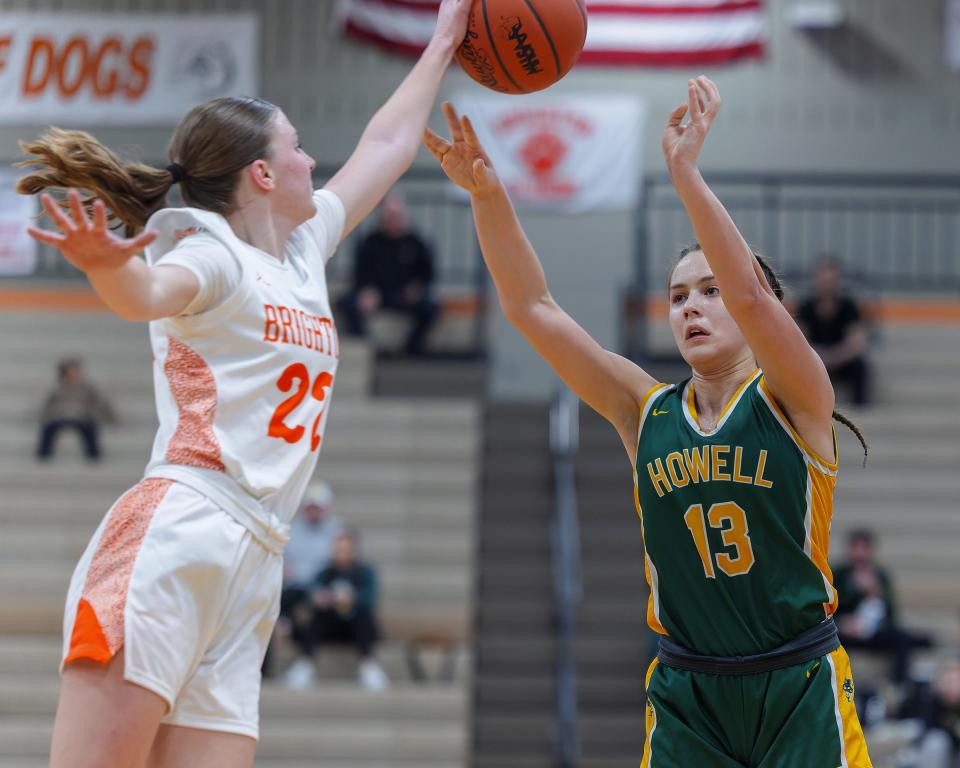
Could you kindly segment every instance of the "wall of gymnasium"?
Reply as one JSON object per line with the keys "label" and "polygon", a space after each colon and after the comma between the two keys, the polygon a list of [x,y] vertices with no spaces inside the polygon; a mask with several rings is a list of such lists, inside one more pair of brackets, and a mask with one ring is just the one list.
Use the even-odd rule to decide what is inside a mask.
{"label": "wall of gymnasium", "polygon": [[[721,87],[725,107],[702,159],[706,170],[740,171],[879,172],[960,173],[960,74],[950,72],[944,60],[945,1],[937,0],[839,0],[850,20],[842,30],[806,32],[791,28],[786,16],[794,0],[768,0],[770,46],[765,60],[705,70]],[[252,10],[261,18],[261,93],[284,108],[320,165],[336,166],[348,156],[367,119],[401,81],[411,62],[341,38],[331,26],[336,0],[0,0],[0,12],[20,10],[190,13],[208,11]],[[544,262],[556,297],[602,344],[616,349],[620,326],[619,297],[633,272],[634,224],[629,212],[565,218],[524,214],[525,225]],[[555,87],[558,92],[632,92],[646,102],[648,118],[641,151],[643,170],[660,173],[659,132],[668,112],[684,98],[686,77],[698,72],[687,70],[634,70],[581,68]],[[489,334],[492,344],[492,394],[504,398],[542,398],[552,388],[553,377],[495,312]],[[106,144],[148,160],[162,160],[172,126],[125,128],[89,126]],[[0,157],[15,158],[17,139],[33,134],[44,126],[0,126]],[[454,68],[445,83],[444,95],[477,87]],[[417,165],[430,168],[433,160],[422,151]],[[439,112],[431,122],[440,129]]]}

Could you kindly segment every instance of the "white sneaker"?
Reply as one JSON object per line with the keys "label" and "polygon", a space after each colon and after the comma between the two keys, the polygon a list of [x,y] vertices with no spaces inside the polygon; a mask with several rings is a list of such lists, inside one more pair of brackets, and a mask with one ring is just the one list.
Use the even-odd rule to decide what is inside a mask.
{"label": "white sneaker", "polygon": [[284,682],[286,686],[292,689],[302,690],[307,689],[313,686],[315,680],[316,672],[315,666],[311,658],[300,657],[293,662],[287,670],[284,676]]}
{"label": "white sneaker", "polygon": [[366,690],[375,691],[382,691],[390,687],[390,683],[389,679],[384,671],[377,661],[372,659],[368,659],[359,664],[359,682]]}

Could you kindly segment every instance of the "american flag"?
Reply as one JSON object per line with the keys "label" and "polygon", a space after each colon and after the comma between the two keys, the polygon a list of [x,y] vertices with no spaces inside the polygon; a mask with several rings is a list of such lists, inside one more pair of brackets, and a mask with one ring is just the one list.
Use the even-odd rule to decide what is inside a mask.
{"label": "american flag", "polygon": [[[720,63],[763,56],[765,33],[763,0],[586,0],[590,25],[580,64],[635,66],[683,66]],[[340,0],[340,17],[346,33],[395,51],[414,55],[422,51],[433,31],[439,2],[435,0]]]}

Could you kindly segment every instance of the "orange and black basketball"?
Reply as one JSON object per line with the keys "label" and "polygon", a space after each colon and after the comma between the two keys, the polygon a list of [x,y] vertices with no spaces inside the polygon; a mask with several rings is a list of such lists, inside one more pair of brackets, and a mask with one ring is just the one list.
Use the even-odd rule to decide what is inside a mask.
{"label": "orange and black basketball", "polygon": [[587,15],[584,0],[474,0],[470,14],[467,37],[455,55],[463,69],[477,82],[497,92],[515,94],[529,93],[547,88],[567,74],[579,58],[587,35]]}

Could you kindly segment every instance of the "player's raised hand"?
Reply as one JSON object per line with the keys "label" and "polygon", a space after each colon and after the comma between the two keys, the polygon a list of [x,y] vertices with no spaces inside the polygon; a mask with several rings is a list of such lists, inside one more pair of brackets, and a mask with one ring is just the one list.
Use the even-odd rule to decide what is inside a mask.
{"label": "player's raised hand", "polygon": [[455,47],[459,46],[466,36],[468,17],[472,4],[471,0],[442,0],[439,10],[437,24],[434,34],[434,38],[443,38],[451,42]]}
{"label": "player's raised hand", "polygon": [[93,220],[89,218],[82,205],[78,191],[70,189],[68,196],[72,217],[63,212],[50,195],[42,194],[41,201],[44,209],[61,230],[62,235],[32,227],[28,227],[28,234],[38,241],[54,246],[60,251],[66,260],[83,272],[120,267],[157,238],[156,233],[145,231],[132,238],[119,238],[108,229],[105,204],[97,198],[93,205]]}
{"label": "player's raised hand", "polygon": [[424,143],[440,164],[443,170],[451,181],[472,194],[479,194],[496,188],[499,182],[491,163],[483,149],[468,117],[459,117],[450,102],[444,102],[443,109],[450,129],[451,139],[447,141],[427,128],[424,133]]}
{"label": "player's raised hand", "polygon": [[[670,116],[662,138],[662,146],[667,167],[671,175],[680,170],[696,167],[702,145],[720,109],[721,101],[717,86],[707,77],[701,76],[688,82],[688,101],[675,109]],[[684,125],[683,121],[688,115],[688,120]]]}

